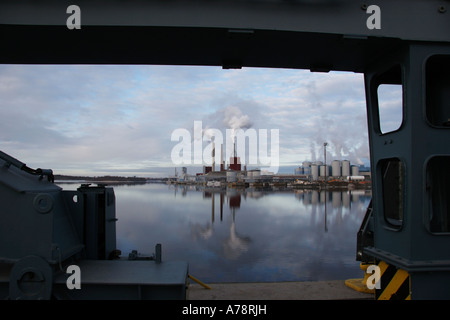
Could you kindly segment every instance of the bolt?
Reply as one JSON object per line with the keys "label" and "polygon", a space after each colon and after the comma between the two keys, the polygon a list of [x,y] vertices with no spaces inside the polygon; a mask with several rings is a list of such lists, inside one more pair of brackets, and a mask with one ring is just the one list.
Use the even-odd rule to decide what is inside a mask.
{"label": "bolt", "polygon": [[363,4],[361,7],[362,10],[366,11],[368,6],[366,5],[368,4]]}
{"label": "bolt", "polygon": [[446,11],[446,7],[444,6],[440,6],[438,10],[440,13],[445,13]]}

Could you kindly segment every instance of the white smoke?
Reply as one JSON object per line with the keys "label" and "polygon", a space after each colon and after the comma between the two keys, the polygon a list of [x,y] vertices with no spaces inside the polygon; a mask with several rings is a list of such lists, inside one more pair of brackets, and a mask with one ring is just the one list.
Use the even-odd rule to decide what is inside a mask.
{"label": "white smoke", "polygon": [[316,145],[314,141],[311,141],[310,144],[310,155],[311,159],[309,160],[314,161],[318,160],[317,159],[316,154]]}
{"label": "white smoke", "polygon": [[355,118],[351,118],[349,111],[339,112],[344,109],[346,100],[336,100],[334,103],[334,110],[329,107],[325,107],[326,103],[322,104],[322,96],[316,92],[317,88],[313,85],[310,85],[308,93],[309,105],[312,109],[317,110],[317,115],[313,120],[310,126],[310,159],[304,159],[313,161],[320,160],[324,160],[324,142],[328,143],[326,150],[326,159],[328,164],[333,160],[349,160],[353,164],[360,165],[365,163],[361,160],[369,158],[369,152],[367,131],[361,130],[366,125],[361,125],[362,121],[367,121],[361,116]]}
{"label": "white smoke", "polygon": [[223,131],[224,135],[226,129],[230,129],[234,132],[239,129],[247,129],[252,127],[253,125],[249,115],[245,114],[239,107],[235,106],[227,106],[227,107],[220,109],[213,113],[209,115],[202,120],[204,128],[202,133],[208,138],[212,136],[214,131],[213,129],[217,129]]}
{"label": "white smoke", "polygon": [[[229,105],[210,114],[201,121],[202,127],[201,135],[197,135],[197,139],[203,142],[210,143],[203,149],[203,157],[208,163],[211,162],[212,146],[213,141],[217,150],[214,152],[216,157],[220,157],[225,159],[230,155],[234,154],[234,143],[239,130],[245,130],[251,128],[253,125],[249,115],[244,113],[240,108],[234,105]],[[225,148],[222,154],[222,144]]]}
{"label": "white smoke", "polygon": [[[363,159],[369,157],[368,145],[362,143],[360,138],[356,139],[345,139],[342,133],[333,131],[333,132],[324,135],[320,135],[320,137],[314,137],[310,144],[310,159],[305,159],[310,161],[323,160],[324,158],[324,148],[323,143],[327,142],[328,144],[326,148],[326,159],[328,164],[333,160],[350,160],[351,164],[360,165],[364,164]],[[359,134],[363,136],[363,133]]]}
{"label": "white smoke", "polygon": [[233,138],[234,138],[236,130],[241,129],[248,129],[253,125],[251,121],[249,116],[243,113],[238,107],[234,106],[229,106],[221,110],[221,112],[223,115],[223,124],[225,127],[233,130]]}

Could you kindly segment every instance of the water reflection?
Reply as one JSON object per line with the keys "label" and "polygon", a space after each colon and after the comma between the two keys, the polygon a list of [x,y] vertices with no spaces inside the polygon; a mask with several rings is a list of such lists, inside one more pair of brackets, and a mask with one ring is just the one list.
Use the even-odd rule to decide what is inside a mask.
{"label": "water reflection", "polygon": [[215,218],[215,203],[216,193],[220,201],[220,221],[223,222],[223,212],[225,201],[225,196],[227,196],[229,208],[230,208],[232,217],[229,223],[229,236],[222,241],[222,245],[224,257],[228,259],[237,259],[242,254],[248,250],[251,241],[250,237],[241,235],[236,230],[236,212],[240,207],[242,193],[235,189],[230,189],[226,192],[212,189],[205,189],[202,191],[203,195],[203,199],[210,199],[211,203],[211,221],[206,223],[206,225],[196,224],[191,226],[191,229],[194,239],[201,238],[206,240],[210,238],[213,234]]}
{"label": "water reflection", "polygon": [[156,243],[162,243],[163,260],[184,260],[189,262],[190,273],[206,282],[259,281],[298,281],[348,279],[362,276],[359,263],[355,261],[356,235],[371,197],[370,191],[359,190],[345,191],[291,190],[203,188],[193,185],[182,186],[158,184],[115,187],[117,215],[119,219],[117,226],[117,246],[125,254],[134,249],[144,253],[153,250]]}
{"label": "water reflection", "polygon": [[[355,260],[356,234],[371,197],[370,191],[357,190],[346,191],[288,190],[279,190],[275,192],[271,190],[243,189],[214,190],[188,187],[181,187],[187,192],[204,194],[202,198],[210,203],[210,220],[207,225],[212,233],[207,234],[211,237],[206,241],[205,237],[193,236],[199,241],[195,243],[202,248],[200,255],[208,260],[205,265],[197,266],[200,274],[211,275],[211,281],[276,281],[342,279],[361,276],[359,266]],[[228,221],[224,215],[224,206],[228,211]],[[220,210],[219,224],[215,213]],[[227,237],[224,237],[224,228],[227,224]],[[219,209],[215,204],[219,201]]]}

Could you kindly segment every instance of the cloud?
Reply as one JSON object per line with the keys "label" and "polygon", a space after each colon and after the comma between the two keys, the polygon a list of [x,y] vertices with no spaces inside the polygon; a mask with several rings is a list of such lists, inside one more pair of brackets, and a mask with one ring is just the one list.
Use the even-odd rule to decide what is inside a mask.
{"label": "cloud", "polygon": [[386,133],[397,130],[400,126],[402,122],[402,92],[401,85],[390,85],[382,84],[378,89],[379,110],[380,116],[380,128],[382,133]]}
{"label": "cloud", "polygon": [[153,173],[164,167],[173,172],[170,156],[174,143],[170,140],[172,131],[178,128],[192,129],[194,121],[203,121],[203,127],[223,130],[231,128],[280,129],[280,165],[293,165],[312,157],[320,158],[323,142],[328,140],[330,157],[368,158],[368,147],[363,80],[361,75],[346,73],[317,74],[302,70],[265,69],[247,68],[240,70],[225,70],[209,67],[157,66],[70,66],[0,65],[0,149],[30,165],[54,168],[66,172],[80,172],[97,173],[110,171]]}

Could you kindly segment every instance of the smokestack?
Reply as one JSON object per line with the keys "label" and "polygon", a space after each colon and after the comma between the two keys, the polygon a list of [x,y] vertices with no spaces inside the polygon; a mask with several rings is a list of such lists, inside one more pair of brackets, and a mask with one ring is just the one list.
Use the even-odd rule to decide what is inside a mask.
{"label": "smokestack", "polygon": [[215,170],[215,144],[216,143],[212,142],[212,172],[216,171]]}
{"label": "smokestack", "polygon": [[223,154],[223,144],[221,144],[221,158],[220,167],[220,171],[224,171],[225,167],[224,165]]}
{"label": "smokestack", "polygon": [[241,167],[240,160],[237,156],[236,149],[236,143],[234,140],[234,156],[229,158],[231,159],[230,160],[229,169],[237,171],[241,171]]}

